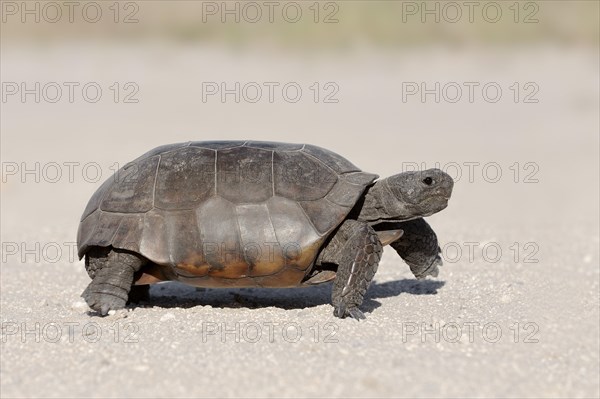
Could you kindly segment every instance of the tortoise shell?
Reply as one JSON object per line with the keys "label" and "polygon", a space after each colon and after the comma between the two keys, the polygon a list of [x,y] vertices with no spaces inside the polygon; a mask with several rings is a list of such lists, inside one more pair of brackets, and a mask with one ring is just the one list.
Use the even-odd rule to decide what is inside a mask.
{"label": "tortoise shell", "polygon": [[307,276],[325,240],[343,221],[365,190],[378,176],[364,172],[339,155],[318,146],[269,142],[231,141],[206,141],[182,143],[162,146],[150,151],[122,168],[93,194],[82,216],[78,231],[78,254],[81,259],[91,246],[112,247],[136,252],[151,261],[150,273],[158,280],[176,280],[202,287],[287,287],[299,285]]}

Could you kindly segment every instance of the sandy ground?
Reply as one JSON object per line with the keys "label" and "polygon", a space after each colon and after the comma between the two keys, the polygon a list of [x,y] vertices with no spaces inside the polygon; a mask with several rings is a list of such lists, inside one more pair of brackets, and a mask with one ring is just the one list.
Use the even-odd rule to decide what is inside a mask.
{"label": "sandy ground", "polygon": [[[106,93],[98,103],[7,100],[2,103],[2,229],[0,389],[2,397],[154,397],[255,396],[313,397],[596,397],[600,396],[598,176],[598,50],[549,46],[509,49],[425,49],[397,52],[362,50],[351,54],[305,55],[255,51],[228,52],[218,48],[156,44],[135,46],[73,43],[56,47],[5,46],[2,50],[2,82],[98,82]],[[429,219],[444,246],[445,265],[437,279],[416,281],[405,264],[388,248],[363,307],[368,319],[363,322],[334,319],[329,301],[330,286],[283,290],[203,290],[172,283],[153,286],[150,302],[102,318],[91,315],[79,295],[90,281],[73,248],[79,216],[98,184],[85,166],[94,161],[106,179],[117,162],[120,166],[156,145],[185,140],[242,138],[312,143],[333,149],[367,170],[386,176],[400,171],[411,162],[457,166],[461,176],[448,209]],[[300,102],[202,102],[201,82],[298,82],[306,94]],[[498,82],[504,93],[501,101],[402,101],[402,82]],[[309,86],[314,82],[338,84],[338,104],[313,103]],[[137,104],[114,103],[109,87],[114,82],[138,84]],[[536,82],[538,103],[513,102],[512,83]],[[76,169],[70,180],[66,161]],[[62,175],[50,174],[57,163]]]}

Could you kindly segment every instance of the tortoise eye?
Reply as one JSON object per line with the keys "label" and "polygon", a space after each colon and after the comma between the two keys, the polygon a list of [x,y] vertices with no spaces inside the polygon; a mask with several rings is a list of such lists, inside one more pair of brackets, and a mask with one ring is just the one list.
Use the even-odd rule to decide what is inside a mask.
{"label": "tortoise eye", "polygon": [[422,182],[429,186],[430,185],[433,183],[433,179],[430,177],[426,177],[426,178],[422,180]]}

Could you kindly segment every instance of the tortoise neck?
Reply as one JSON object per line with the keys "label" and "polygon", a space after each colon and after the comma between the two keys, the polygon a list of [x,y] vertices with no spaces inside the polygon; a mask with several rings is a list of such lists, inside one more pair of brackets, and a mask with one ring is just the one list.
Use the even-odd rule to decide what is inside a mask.
{"label": "tortoise neck", "polygon": [[374,224],[387,221],[398,221],[407,220],[412,218],[410,211],[404,202],[396,198],[387,185],[387,179],[382,179],[367,189],[362,206],[358,215],[357,220],[366,222],[370,224]]}

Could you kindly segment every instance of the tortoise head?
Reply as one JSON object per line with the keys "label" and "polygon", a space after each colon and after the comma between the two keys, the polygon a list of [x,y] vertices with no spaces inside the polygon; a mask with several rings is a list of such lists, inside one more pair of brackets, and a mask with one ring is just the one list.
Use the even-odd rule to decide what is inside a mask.
{"label": "tortoise head", "polygon": [[452,193],[454,183],[452,178],[444,172],[438,169],[429,169],[424,171],[414,171],[401,173],[390,177],[384,180],[387,186],[396,201],[387,201],[386,210],[393,215],[396,212],[398,217],[406,215],[409,210],[409,216],[418,217],[426,217],[438,212],[446,208]]}
{"label": "tortoise head", "polygon": [[376,182],[367,192],[357,219],[369,222],[402,221],[429,216],[446,208],[454,185],[453,179],[447,174],[437,168],[423,171],[413,171],[401,173]]}

